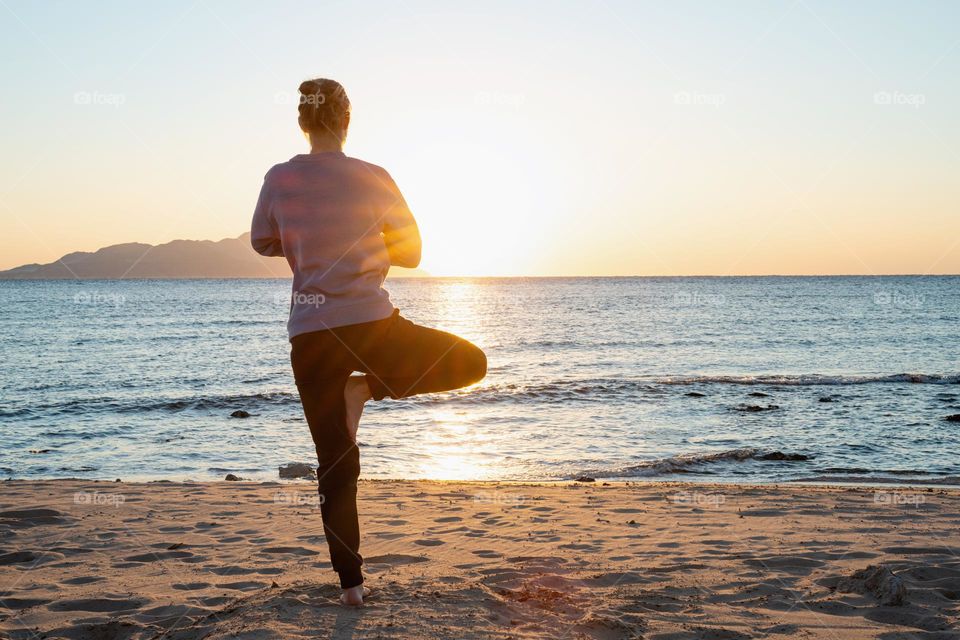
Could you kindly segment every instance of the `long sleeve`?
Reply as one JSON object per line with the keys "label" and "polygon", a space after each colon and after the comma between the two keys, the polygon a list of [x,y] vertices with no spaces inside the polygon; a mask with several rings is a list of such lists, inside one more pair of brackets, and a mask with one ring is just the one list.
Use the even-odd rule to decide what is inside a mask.
{"label": "long sleeve", "polygon": [[414,268],[419,265],[421,257],[421,239],[416,221],[402,194],[390,176],[384,171],[389,192],[389,199],[393,200],[388,204],[383,217],[383,238],[390,257],[391,265],[410,268]]}
{"label": "long sleeve", "polygon": [[270,201],[269,180],[265,177],[254,213],[251,228],[251,245],[256,252],[265,256],[284,256],[283,250],[276,222],[270,210]]}

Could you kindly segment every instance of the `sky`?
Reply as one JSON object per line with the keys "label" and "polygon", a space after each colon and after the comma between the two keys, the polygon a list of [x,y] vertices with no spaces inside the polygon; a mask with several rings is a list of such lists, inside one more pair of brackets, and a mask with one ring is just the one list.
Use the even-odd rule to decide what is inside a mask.
{"label": "sky", "polygon": [[235,237],[246,230],[267,168],[309,148],[296,124],[296,87],[307,77],[333,77],[344,84],[354,105],[346,153],[385,167],[398,183],[420,224],[424,242],[423,269],[435,275],[667,275],[960,273],[960,4],[953,2],[685,1],[417,2],[255,2],[216,0],[152,3],[0,0],[0,65],[3,81],[0,121],[0,269],[118,243]]}

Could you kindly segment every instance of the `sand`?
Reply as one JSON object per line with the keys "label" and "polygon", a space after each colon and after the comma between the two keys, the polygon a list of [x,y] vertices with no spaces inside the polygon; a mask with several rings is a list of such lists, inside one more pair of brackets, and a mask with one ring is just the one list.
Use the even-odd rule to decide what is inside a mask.
{"label": "sand", "polygon": [[0,488],[0,636],[12,638],[167,638],[171,639],[352,638],[826,638],[959,638],[960,560],[960,492],[944,489],[745,487],[668,484],[576,484],[526,485],[365,480],[360,489],[367,582],[374,592],[363,609],[340,608],[312,486],[306,483],[119,483],[72,481],[6,481]]}

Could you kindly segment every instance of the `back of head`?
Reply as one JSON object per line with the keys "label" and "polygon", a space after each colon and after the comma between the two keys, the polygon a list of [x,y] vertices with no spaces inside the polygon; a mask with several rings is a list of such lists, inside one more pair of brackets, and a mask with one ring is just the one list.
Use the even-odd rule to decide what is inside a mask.
{"label": "back of head", "polygon": [[351,107],[349,99],[343,86],[334,80],[322,78],[303,81],[299,88],[300,95],[299,104],[299,123],[302,130],[312,136],[331,136],[342,142],[345,136],[349,121]]}

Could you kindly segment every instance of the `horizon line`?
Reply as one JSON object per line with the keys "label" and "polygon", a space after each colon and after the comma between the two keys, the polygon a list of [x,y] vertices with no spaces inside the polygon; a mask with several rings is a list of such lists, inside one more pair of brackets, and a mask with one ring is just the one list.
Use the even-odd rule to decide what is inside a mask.
{"label": "horizon line", "polygon": [[[485,279],[489,280],[520,279],[609,279],[696,278],[874,278],[936,278],[960,277],[960,273],[940,274],[905,273],[885,273],[883,274],[674,274],[666,275],[658,274],[636,275],[487,275],[483,276],[471,275],[388,275],[387,279],[400,280],[430,280]],[[0,282],[78,282],[149,281],[252,280],[292,280],[292,276],[260,277],[233,276],[217,277],[161,277],[89,278],[85,277],[63,278],[32,278],[26,277],[12,278],[0,276]]]}

